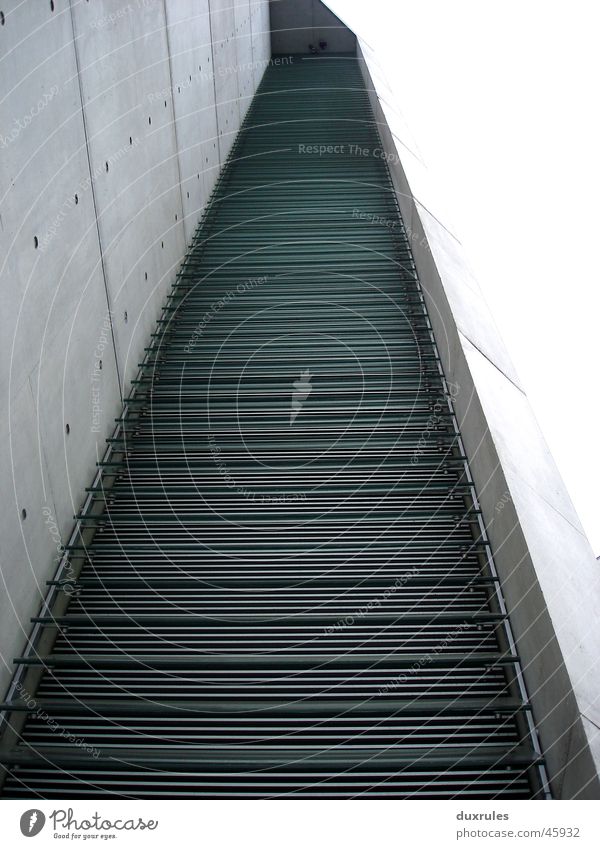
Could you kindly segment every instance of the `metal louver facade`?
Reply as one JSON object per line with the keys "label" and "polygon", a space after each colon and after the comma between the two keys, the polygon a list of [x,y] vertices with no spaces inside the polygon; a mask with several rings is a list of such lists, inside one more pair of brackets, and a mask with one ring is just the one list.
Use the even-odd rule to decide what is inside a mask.
{"label": "metal louver facade", "polygon": [[549,793],[513,639],[452,406],[453,387],[446,383],[362,77],[354,56],[296,57],[268,67],[169,299],[68,551],[34,631],[31,651],[23,657],[7,704],[4,796],[166,798],[320,797],[439,798],[541,798]]}

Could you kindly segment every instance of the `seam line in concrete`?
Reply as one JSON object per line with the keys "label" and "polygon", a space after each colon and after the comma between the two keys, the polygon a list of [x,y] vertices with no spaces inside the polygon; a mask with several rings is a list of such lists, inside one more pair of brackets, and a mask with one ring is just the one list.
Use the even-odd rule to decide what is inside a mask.
{"label": "seam line in concrete", "polygon": [[580,715],[583,717],[599,731],[600,731],[600,725],[588,716],[585,712]]}
{"label": "seam line in concrete", "polygon": [[[36,417],[37,423],[37,432],[40,455],[39,459],[40,463],[40,469],[42,493],[45,502],[48,502],[48,493],[46,487],[46,479],[48,483],[54,516],[58,517],[51,479],[49,473],[49,466],[47,460],[46,452],[39,424],[40,412],[35,391],[31,381],[33,371],[27,376],[27,385]],[[41,360],[38,369],[38,385],[41,378]]]}
{"label": "seam line in concrete", "polygon": [[[564,520],[577,533],[585,540],[587,540],[587,536],[582,528],[578,528],[561,510],[549,501],[525,479],[522,475],[515,471],[514,474],[535,496]],[[527,394],[521,389],[500,369],[475,345],[471,341],[470,339],[457,328],[459,336],[467,340],[472,346],[479,353],[515,387],[523,396],[527,401]],[[510,484],[506,478],[505,464],[500,461],[502,469],[508,489],[510,490]],[[473,380],[473,386],[478,398],[480,397],[475,383]],[[493,442],[493,434],[488,430]],[[482,404],[480,398],[478,403]]]}
{"label": "seam line in concrete", "polygon": [[[411,188],[411,194],[414,202],[428,213],[462,248],[463,246],[461,241],[431,210],[413,194]],[[405,172],[403,172],[408,186],[410,187],[410,183]]]}
{"label": "seam line in concrete", "polygon": [[114,331],[113,316],[104,257],[98,214],[98,210],[93,173],[91,161],[89,141],[80,68],[80,63],[72,1],[69,0],[69,8],[77,77],[86,153],[90,182],[91,194],[97,234],[101,268],[103,279],[114,354],[116,373],[121,403],[123,403],[123,389],[115,336]]}
{"label": "seam line in concrete", "polygon": [[[254,48],[253,41],[252,18],[252,5],[251,0],[248,0],[248,16],[249,14],[248,22],[249,26],[248,27],[250,42],[251,64],[251,68],[250,72],[252,81],[252,89],[254,94],[256,91],[254,84]],[[238,92],[239,90],[239,75],[238,77]],[[248,110],[246,109],[246,115]]]}
{"label": "seam line in concrete", "polygon": [[517,473],[520,481],[531,490],[532,493],[570,525],[570,527],[584,539],[587,541],[587,537],[581,528],[577,528],[567,516],[565,516],[563,512],[550,502],[525,480],[521,475]]}
{"label": "seam line in concrete", "polygon": [[216,78],[215,63],[214,44],[212,28],[212,13],[210,0],[207,1],[208,10],[208,15],[211,55],[214,100],[216,133],[219,164],[220,168],[222,165],[221,147],[219,133],[219,121],[217,105]]}
{"label": "seam line in concrete", "polygon": [[[467,340],[472,347],[496,370],[516,389],[523,397],[527,398],[526,392],[507,375],[506,372],[495,363],[482,351],[478,345],[473,342],[471,338],[461,331],[454,318],[459,336]],[[451,305],[450,307],[451,313],[452,311]]]}
{"label": "seam line in concrete", "polygon": [[166,5],[166,0],[163,0],[163,11],[165,27],[165,32],[168,62],[171,97],[171,109],[173,124],[173,132],[176,154],[177,169],[181,208],[184,243],[187,244],[187,240],[185,224],[186,220],[186,213],[184,205],[179,142],[178,143],[177,122],[175,111],[174,80],[173,75],[171,51],[171,47],[169,35],[169,24]]}

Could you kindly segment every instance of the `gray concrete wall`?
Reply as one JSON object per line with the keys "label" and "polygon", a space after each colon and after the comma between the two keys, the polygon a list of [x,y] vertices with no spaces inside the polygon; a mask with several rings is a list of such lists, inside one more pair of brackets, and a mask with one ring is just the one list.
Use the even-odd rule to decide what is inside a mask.
{"label": "gray concrete wall", "polygon": [[20,653],[54,567],[60,542],[65,542],[113,426],[169,288],[270,55],[268,0],[62,0],[30,2],[3,1],[0,22],[0,225],[0,471],[4,506],[0,516],[0,690],[10,681],[12,657]]}
{"label": "gray concrete wall", "polygon": [[380,131],[382,145],[412,249],[447,379],[460,387],[453,401],[507,604],[555,796],[559,798],[600,798],[600,620],[600,574],[592,551],[479,286],[472,273],[445,209],[439,203],[423,162],[412,152],[410,134],[393,106],[395,98],[389,90],[374,54],[359,36],[359,59]]}

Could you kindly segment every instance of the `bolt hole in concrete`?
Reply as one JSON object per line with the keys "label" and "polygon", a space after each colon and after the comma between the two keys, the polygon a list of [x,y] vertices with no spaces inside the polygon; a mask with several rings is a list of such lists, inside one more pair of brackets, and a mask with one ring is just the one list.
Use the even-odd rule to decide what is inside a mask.
{"label": "bolt hole in concrete", "polygon": [[54,0],[50,0],[50,8],[52,12],[54,11],[55,7]]}
{"label": "bolt hole in concrete", "polygon": [[102,360],[99,360],[98,367],[99,370],[102,370],[103,364]]}
{"label": "bolt hole in concrete", "polygon": [[74,197],[74,201],[76,205],[79,203],[79,199],[77,194],[75,194]]}
{"label": "bolt hole in concrete", "polygon": [[128,321],[128,314],[126,310],[124,313],[124,320],[126,324]]}
{"label": "bolt hole in concrete", "polygon": [[146,272],[145,271],[144,276],[144,277],[147,282],[148,278],[148,273]]}
{"label": "bolt hole in concrete", "polygon": [[109,170],[109,164],[107,160],[105,163],[106,172],[110,171]]}
{"label": "bolt hole in concrete", "polygon": [[151,116],[149,116],[148,121],[148,122],[150,126],[152,122],[151,121]]}
{"label": "bolt hole in concrete", "polygon": [[130,135],[129,140],[130,145],[132,145],[132,138]]}
{"label": "bolt hole in concrete", "polygon": [[68,436],[70,433],[70,427],[69,423],[66,423],[65,427],[65,431]]}
{"label": "bolt hole in concrete", "polygon": [[39,241],[37,236],[34,236],[34,248],[37,249],[39,245]]}
{"label": "bolt hole in concrete", "polygon": [[22,520],[25,520],[27,516],[27,512],[25,508],[24,507],[21,511],[21,516]]}
{"label": "bolt hole in concrete", "polygon": [[3,12],[4,11],[0,11],[0,25],[4,26],[5,24],[5,16]]}

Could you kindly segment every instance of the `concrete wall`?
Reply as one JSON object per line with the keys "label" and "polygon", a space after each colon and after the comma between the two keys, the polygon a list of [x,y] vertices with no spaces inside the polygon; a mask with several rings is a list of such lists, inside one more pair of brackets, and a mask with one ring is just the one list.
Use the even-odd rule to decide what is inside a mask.
{"label": "concrete wall", "polygon": [[4,494],[0,525],[0,689],[4,690],[12,673],[11,659],[21,651],[55,563],[60,542],[65,542],[104,448],[161,307],[270,54],[268,0],[94,0],[21,2],[2,0],[0,26],[0,72],[6,83],[0,94],[0,398],[0,477]]}
{"label": "concrete wall", "polygon": [[[372,50],[359,37],[359,59],[379,126],[383,154],[387,158],[447,378],[461,388],[455,399],[455,408],[508,608],[555,796],[559,798],[600,798],[600,701],[599,697],[600,663],[600,574],[592,551],[480,289],[471,272],[446,210],[441,207],[422,161],[412,151],[409,131],[394,109],[394,95],[389,91]],[[406,68],[407,78],[415,70]]]}

